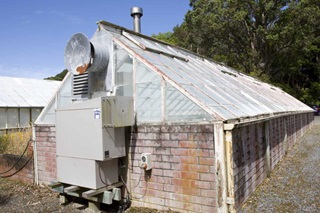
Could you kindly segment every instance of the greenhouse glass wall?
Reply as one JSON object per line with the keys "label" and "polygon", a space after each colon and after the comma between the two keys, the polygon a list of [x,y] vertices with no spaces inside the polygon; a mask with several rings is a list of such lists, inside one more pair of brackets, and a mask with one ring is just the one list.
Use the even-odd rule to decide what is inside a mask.
{"label": "greenhouse glass wall", "polygon": [[[236,211],[270,172],[283,156],[286,150],[296,142],[312,125],[313,113],[312,109],[279,88],[256,79],[224,65],[185,50],[101,20],[96,32],[88,42],[76,44],[91,47],[97,51],[105,49],[109,60],[107,65],[99,70],[96,65],[94,57],[88,60],[91,64],[83,74],[77,73],[78,68],[69,67],[69,73],[57,93],[36,121],[36,147],[50,146],[55,148],[57,127],[55,113],[62,110],[69,111],[92,99],[124,96],[133,98],[135,121],[130,127],[126,127],[126,156],[118,159],[124,165],[120,169],[119,181],[129,187],[120,189],[133,195],[133,205],[168,210],[196,212],[219,212]],[[38,169],[36,183],[48,183],[54,179],[59,180],[54,170]],[[141,156],[146,153],[151,153],[152,169],[148,172],[140,168]],[[46,168],[48,164],[55,166],[56,159],[54,154],[36,161],[36,168]],[[46,156],[42,148],[36,151],[37,156]],[[81,41],[86,40],[84,35],[76,35]]]}

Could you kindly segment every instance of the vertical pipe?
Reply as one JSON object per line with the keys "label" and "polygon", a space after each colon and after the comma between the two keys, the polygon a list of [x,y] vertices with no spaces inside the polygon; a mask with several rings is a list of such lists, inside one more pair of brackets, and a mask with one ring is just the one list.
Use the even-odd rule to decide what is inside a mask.
{"label": "vertical pipe", "polygon": [[270,162],[270,149],[269,132],[269,121],[265,121],[265,142],[266,146],[265,157],[266,171],[267,177],[270,177],[271,168],[270,167],[271,163]]}
{"label": "vertical pipe", "polygon": [[34,160],[34,168],[35,184],[38,185],[39,183],[38,166],[37,161],[37,148],[36,135],[35,126],[36,125],[32,124],[32,136],[33,144]]}
{"label": "vertical pipe", "polygon": [[143,11],[142,8],[138,7],[134,7],[132,8],[131,9],[131,16],[133,17],[134,29],[135,32],[141,33],[141,24],[140,19],[143,15]]}

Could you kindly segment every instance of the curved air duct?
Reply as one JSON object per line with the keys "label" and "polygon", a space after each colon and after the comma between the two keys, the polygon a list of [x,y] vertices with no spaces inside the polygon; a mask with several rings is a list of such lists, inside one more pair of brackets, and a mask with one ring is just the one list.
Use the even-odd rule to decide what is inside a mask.
{"label": "curved air duct", "polygon": [[108,67],[109,58],[109,54],[108,49],[104,44],[94,43],[90,42],[86,35],[81,33],[77,33],[70,38],[66,46],[64,56],[64,61],[65,65],[69,72],[73,74],[81,74],[87,71],[90,72],[98,72],[103,70]]}

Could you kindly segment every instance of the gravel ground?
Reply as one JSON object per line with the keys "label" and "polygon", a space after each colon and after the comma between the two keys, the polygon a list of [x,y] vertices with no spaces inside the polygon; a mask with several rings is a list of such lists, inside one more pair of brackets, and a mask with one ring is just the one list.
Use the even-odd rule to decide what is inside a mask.
{"label": "gravel ground", "polygon": [[271,174],[270,178],[266,179],[254,193],[239,212],[245,213],[258,212],[320,212],[320,117],[316,116],[313,128],[293,147],[292,147],[284,158]]}
{"label": "gravel ground", "polygon": [[[270,178],[265,180],[246,203],[240,211],[241,213],[262,212],[320,212],[320,119],[318,115],[315,119],[315,126],[293,147],[276,168],[271,174]],[[40,212],[54,212],[83,213],[90,212],[85,201],[77,200],[66,205],[60,205],[58,194],[45,187],[38,187],[4,179],[0,179],[0,212]],[[125,213],[158,213],[162,212],[153,209],[139,208],[129,208]],[[108,206],[102,206],[102,212],[117,212],[117,208],[111,208]]]}

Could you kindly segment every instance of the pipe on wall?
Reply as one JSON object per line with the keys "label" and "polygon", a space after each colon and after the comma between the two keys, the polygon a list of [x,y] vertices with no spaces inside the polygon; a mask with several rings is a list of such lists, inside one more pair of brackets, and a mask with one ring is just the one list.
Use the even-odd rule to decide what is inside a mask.
{"label": "pipe on wall", "polygon": [[36,135],[35,126],[36,125],[32,124],[32,138],[33,142],[34,162],[34,172],[35,184],[38,185],[39,185],[39,178],[38,169],[38,165],[37,156],[38,158],[37,152],[37,148]]}

